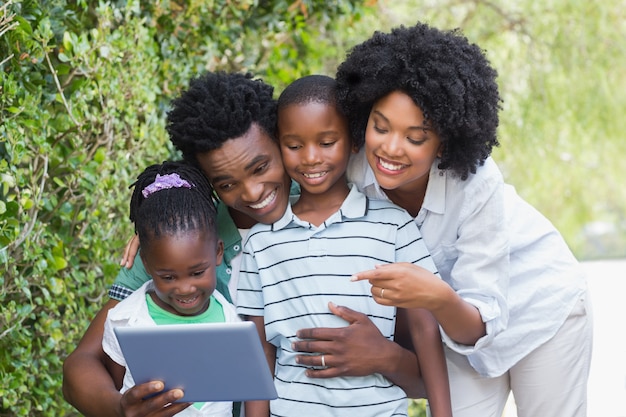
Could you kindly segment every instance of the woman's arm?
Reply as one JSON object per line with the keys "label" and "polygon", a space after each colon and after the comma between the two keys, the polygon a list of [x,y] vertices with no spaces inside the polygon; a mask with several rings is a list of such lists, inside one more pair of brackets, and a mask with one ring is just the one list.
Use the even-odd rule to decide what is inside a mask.
{"label": "woman's arm", "polygon": [[430,311],[449,337],[458,343],[471,346],[486,334],[486,328],[479,311],[475,306],[465,301],[445,282],[428,270],[409,263],[395,263],[377,266],[374,270],[360,272],[354,275],[353,280],[368,280],[372,286],[371,292],[376,302],[380,304],[405,308],[421,308]]}
{"label": "woman's arm", "polygon": [[163,391],[164,385],[160,382],[150,382],[135,386],[122,395],[118,390],[114,381],[105,364],[108,359],[102,348],[102,338],[107,312],[119,302],[115,300],[109,300],[96,315],[76,348],[66,359],[63,366],[63,393],[66,400],[84,415],[90,417],[170,417],[188,407],[189,403],[178,403],[165,406],[182,397],[183,393],[179,390],[173,390],[163,393],[144,401],[145,396]]}

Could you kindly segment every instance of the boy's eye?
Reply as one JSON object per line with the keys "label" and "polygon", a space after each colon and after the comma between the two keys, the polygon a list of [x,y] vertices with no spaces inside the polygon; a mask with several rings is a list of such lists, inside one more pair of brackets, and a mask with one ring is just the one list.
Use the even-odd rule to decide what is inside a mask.
{"label": "boy's eye", "polygon": [[294,144],[283,144],[283,147],[289,150],[297,150],[302,147],[300,146],[302,145]]}
{"label": "boy's eye", "polygon": [[202,276],[205,272],[205,270],[200,270],[202,271],[196,271],[191,274],[191,276],[195,277],[200,276]]}
{"label": "boy's eye", "polygon": [[170,281],[174,280],[174,277],[170,275],[162,275],[164,276],[159,276],[159,280],[160,279],[164,281]]}

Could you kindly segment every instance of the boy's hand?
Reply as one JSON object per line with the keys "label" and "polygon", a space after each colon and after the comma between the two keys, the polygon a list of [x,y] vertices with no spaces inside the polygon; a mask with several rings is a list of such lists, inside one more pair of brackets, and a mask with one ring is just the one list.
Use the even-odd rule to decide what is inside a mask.
{"label": "boy's hand", "polygon": [[173,403],[178,399],[182,398],[184,394],[182,390],[176,389],[164,392],[144,400],[145,397],[162,391],[164,387],[163,383],[159,381],[155,381],[137,385],[131,388],[122,395],[120,402],[120,415],[124,417],[170,417],[180,412],[191,405],[191,403]]}

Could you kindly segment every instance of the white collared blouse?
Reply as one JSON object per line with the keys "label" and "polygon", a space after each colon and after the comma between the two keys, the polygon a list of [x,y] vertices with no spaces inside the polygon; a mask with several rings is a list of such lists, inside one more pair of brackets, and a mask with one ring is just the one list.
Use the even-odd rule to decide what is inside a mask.
{"label": "white collared blouse", "polygon": [[[505,184],[501,173],[493,160],[489,159],[464,181],[448,172],[437,168],[438,160],[432,166],[424,202],[415,220],[442,278],[467,302],[478,307],[488,333],[473,346],[459,345],[442,331],[444,342],[454,351],[466,355],[476,371],[485,376],[495,377],[503,374],[522,358],[554,336],[579,298],[586,292],[586,282],[582,269],[557,230],[545,217],[519,197],[512,186]],[[353,183],[369,197],[390,200],[377,183],[373,172],[362,150],[352,158],[348,170],[348,180]]]}

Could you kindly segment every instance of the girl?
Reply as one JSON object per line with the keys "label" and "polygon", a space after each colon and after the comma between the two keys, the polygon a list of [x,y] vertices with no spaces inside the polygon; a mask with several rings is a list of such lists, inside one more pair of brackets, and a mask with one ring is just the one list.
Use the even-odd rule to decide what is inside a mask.
{"label": "girl", "polygon": [[[130,218],[134,223],[141,246],[141,259],[147,272],[152,278],[131,295],[109,311],[106,321],[102,345],[107,357],[107,363],[117,387],[123,392],[135,385],[132,377],[125,367],[126,363],[113,331],[113,327],[190,323],[231,322],[239,320],[234,308],[216,288],[216,268],[222,261],[224,243],[217,237],[216,222],[216,208],[211,198],[212,192],[210,185],[202,173],[185,163],[166,163],[150,166],[137,178],[130,205]],[[196,403],[177,414],[183,416],[232,416],[232,402],[216,402],[212,403]]]}

